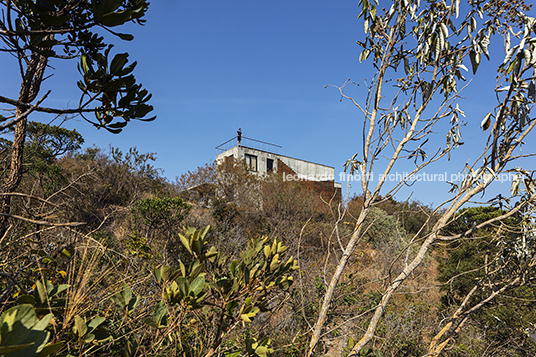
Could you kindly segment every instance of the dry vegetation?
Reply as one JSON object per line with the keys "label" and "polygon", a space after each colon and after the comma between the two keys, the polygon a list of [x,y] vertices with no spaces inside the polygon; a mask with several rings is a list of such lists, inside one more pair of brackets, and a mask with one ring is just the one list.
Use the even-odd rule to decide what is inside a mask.
{"label": "dry vegetation", "polygon": [[[45,171],[30,161],[20,195],[14,197],[13,212],[24,219],[13,219],[1,241],[1,312],[5,313],[23,304],[30,304],[39,318],[52,313],[46,343],[58,355],[244,355],[301,356],[305,354],[327,285],[363,204],[362,196],[353,197],[343,210],[339,203],[318,196],[298,182],[284,182],[276,175],[261,178],[249,172],[242,163],[230,161],[221,166],[207,165],[184,175],[173,184],[165,181],[151,164],[153,154],[140,154],[133,148],[126,155],[115,149],[105,150],[93,148],[83,151],[72,151],[52,160]],[[379,201],[365,222],[368,229],[356,249],[337,287],[316,355],[343,355],[352,338],[361,332],[381,299],[383,291],[415,252],[408,244],[410,236],[427,234],[420,227],[434,222],[434,210],[416,202],[397,202],[391,198]],[[456,304],[451,300],[466,292],[455,284],[468,284],[462,275],[453,280],[448,270],[455,264],[456,273],[471,269],[472,260],[451,262],[452,253],[467,243],[461,243],[458,247],[438,246],[432,255],[406,280],[389,305],[366,354],[389,356],[409,356],[424,355],[431,340]],[[518,355],[529,356],[535,348],[522,332],[536,317],[523,314],[521,322],[503,318],[505,314],[520,314],[508,299],[504,299],[469,322],[457,340],[444,352],[446,356]],[[269,248],[277,238],[286,248],[283,264],[291,255],[296,261],[280,272],[287,284],[266,272],[257,291],[247,284],[228,296],[218,291],[234,260],[239,264],[247,260],[243,254],[261,237]],[[190,287],[202,281],[197,294],[182,296],[176,282],[183,276],[188,277],[196,260],[204,267],[189,278]],[[211,188],[202,195],[185,189],[185,182],[197,182],[201,190]],[[190,251],[184,243],[184,238],[199,241],[198,254]],[[533,307],[531,291],[517,293],[516,297],[525,296],[526,310]],[[220,305],[236,307],[221,314]],[[198,233],[211,226],[202,239]],[[299,270],[293,272],[292,264],[299,265]],[[497,316],[496,309],[508,309]],[[268,289],[270,279],[277,283]],[[456,226],[459,232],[467,227]]]}

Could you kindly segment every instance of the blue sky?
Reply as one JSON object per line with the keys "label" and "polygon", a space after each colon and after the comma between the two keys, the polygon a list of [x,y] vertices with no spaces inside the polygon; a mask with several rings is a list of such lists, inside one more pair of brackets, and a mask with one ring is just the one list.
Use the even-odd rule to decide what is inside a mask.
{"label": "blue sky", "polygon": [[[96,129],[81,119],[73,119],[65,125],[82,133],[88,146],[117,147],[125,151],[134,146],[141,152],[157,152],[156,164],[170,180],[215,158],[217,145],[233,137],[240,126],[245,136],[282,145],[282,154],[335,167],[336,176],[341,172],[344,162],[361,148],[362,115],[348,102],[342,101],[336,89],[323,87],[328,84],[340,85],[349,78],[360,83],[374,74],[369,64],[359,64],[360,47],[355,42],[363,39],[363,25],[357,18],[359,12],[357,0],[322,1],[318,0],[267,1],[217,0],[184,1],[180,0],[152,0],[145,27],[129,25],[119,31],[134,33],[135,39],[128,43],[107,35],[108,40],[116,43],[115,52],[130,52],[130,60],[138,60],[135,76],[153,95],[152,103],[158,118],[152,123],[132,122],[118,136]],[[468,116],[464,137],[468,148],[463,147],[452,158],[458,168],[476,152],[471,143],[477,144],[482,134],[478,128],[485,113],[493,109],[494,70],[501,59],[491,63],[484,63],[481,69],[491,73],[481,82],[475,82],[465,95],[472,99],[460,104]],[[78,99],[76,62],[57,62],[54,74],[44,86],[53,90],[47,106],[74,106]],[[428,204],[436,204],[447,197],[448,185],[444,183],[430,183],[406,190],[396,198],[401,199],[418,189],[411,197]],[[13,59],[1,54],[0,64],[4,69],[0,83],[0,94],[16,98],[19,81]],[[442,172],[453,167],[442,163],[427,171]],[[444,143],[444,134],[436,136],[442,143],[431,143],[430,150]],[[30,119],[47,122],[50,118],[39,114]],[[353,92],[364,99],[364,85]]]}

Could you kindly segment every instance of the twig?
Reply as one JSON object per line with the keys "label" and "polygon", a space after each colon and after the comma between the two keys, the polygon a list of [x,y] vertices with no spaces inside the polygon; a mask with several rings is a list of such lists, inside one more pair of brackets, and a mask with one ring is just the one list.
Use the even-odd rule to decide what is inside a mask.
{"label": "twig", "polygon": [[45,226],[64,227],[64,226],[69,227],[76,227],[81,226],[86,224],[86,222],[76,222],[58,223],[54,223],[43,221],[34,220],[27,218],[15,215],[10,214],[6,214],[0,213],[0,216],[3,216],[20,220],[31,223]]}
{"label": "twig", "polygon": [[[303,281],[301,271],[301,267],[298,273],[299,274],[301,302],[301,310],[304,320],[307,324],[311,332],[313,328],[307,319],[305,313],[304,301],[303,288]],[[299,267],[300,265],[300,251],[301,241],[303,234],[304,229],[311,220],[311,218],[309,218],[302,228],[299,235],[297,251],[297,263]]]}

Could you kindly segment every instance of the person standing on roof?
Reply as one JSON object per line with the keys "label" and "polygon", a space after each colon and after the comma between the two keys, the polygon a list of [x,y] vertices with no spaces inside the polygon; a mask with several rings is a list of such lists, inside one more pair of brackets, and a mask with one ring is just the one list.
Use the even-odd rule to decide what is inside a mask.
{"label": "person standing on roof", "polygon": [[242,135],[241,128],[239,128],[239,130],[237,132],[237,143],[239,147],[241,144]]}

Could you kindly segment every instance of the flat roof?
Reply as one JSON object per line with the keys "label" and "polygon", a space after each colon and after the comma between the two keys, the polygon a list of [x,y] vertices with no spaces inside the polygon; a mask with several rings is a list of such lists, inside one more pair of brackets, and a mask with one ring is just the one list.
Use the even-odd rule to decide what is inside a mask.
{"label": "flat roof", "polygon": [[[314,162],[301,159],[288,156],[274,153],[273,152],[252,148],[245,146],[241,145],[240,147],[269,154],[275,155],[276,156],[283,157],[291,159],[298,160],[309,163],[334,169],[334,167],[327,165],[321,164]],[[222,155],[229,151],[233,150],[235,148],[240,146],[237,145],[217,155],[218,156]]]}

